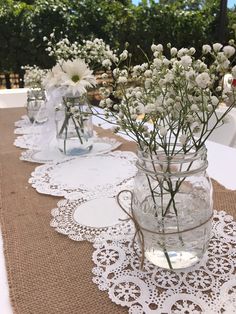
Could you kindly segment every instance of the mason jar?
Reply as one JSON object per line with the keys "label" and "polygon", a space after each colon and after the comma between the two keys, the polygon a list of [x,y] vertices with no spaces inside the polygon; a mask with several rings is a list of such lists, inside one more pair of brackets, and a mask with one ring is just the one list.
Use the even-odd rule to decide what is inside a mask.
{"label": "mason jar", "polygon": [[172,156],[167,156],[164,152],[160,151],[155,154],[151,154],[139,151],[137,165],[138,171],[134,181],[133,199],[132,204],[134,219],[139,227],[138,229],[139,239],[144,239],[139,241],[142,253],[150,262],[160,267],[170,269],[180,269],[189,267],[201,260],[207,249],[211,235],[213,211],[212,188],[211,181],[207,174],[206,170],[208,165],[206,147],[204,146],[197,151],[191,150],[187,153],[180,153],[180,147],[173,147]]}
{"label": "mason jar", "polygon": [[45,90],[39,89],[29,89],[27,93],[27,114],[30,121],[32,123],[36,122],[37,123],[43,123],[47,121],[47,116],[46,101]]}
{"label": "mason jar", "polygon": [[57,141],[59,150],[66,155],[70,156],[74,156],[88,153],[92,149],[93,143],[93,134],[92,113],[87,101],[85,97],[75,97],[72,96],[68,97],[64,97],[61,105],[56,108],[55,117],[56,121],[57,137]]}

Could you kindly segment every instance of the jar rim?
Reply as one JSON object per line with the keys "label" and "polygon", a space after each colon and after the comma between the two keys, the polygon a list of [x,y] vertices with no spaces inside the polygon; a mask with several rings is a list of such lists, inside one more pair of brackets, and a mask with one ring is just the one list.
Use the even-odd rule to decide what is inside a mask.
{"label": "jar rim", "polygon": [[[153,162],[168,163],[168,164],[177,162],[180,163],[184,162],[183,163],[196,160],[201,156],[207,155],[207,149],[205,144],[204,144],[197,150],[191,150],[186,153],[177,149],[174,150],[176,153],[172,155],[166,155],[164,151],[162,150],[156,151],[155,153],[151,153],[147,151],[143,150],[139,148],[137,152],[137,154],[138,158],[144,161],[149,162]],[[178,148],[183,147],[179,144],[175,144],[176,148]],[[178,158],[177,157],[183,157],[181,158],[176,159]]]}
{"label": "jar rim", "polygon": [[207,149],[204,144],[199,150],[186,153],[182,152],[182,151],[171,156],[168,156],[160,150],[157,154],[152,155],[151,153],[140,150],[138,150],[138,159],[136,163],[136,167],[147,174],[154,174],[163,176],[167,177],[176,176],[182,177],[192,175],[206,170],[208,166],[207,155]]}

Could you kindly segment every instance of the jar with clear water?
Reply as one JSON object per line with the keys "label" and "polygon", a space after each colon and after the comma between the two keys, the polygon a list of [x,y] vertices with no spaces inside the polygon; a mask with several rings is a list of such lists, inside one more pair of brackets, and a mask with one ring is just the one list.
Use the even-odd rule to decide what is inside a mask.
{"label": "jar with clear water", "polygon": [[39,124],[43,123],[47,121],[47,114],[46,101],[46,97],[45,90],[41,89],[29,89],[27,93],[27,114],[29,119],[31,123],[39,123]]}
{"label": "jar with clear water", "polygon": [[179,152],[179,147],[174,148],[172,156],[166,156],[164,152],[160,151],[155,154],[146,153],[139,151],[137,165],[138,171],[134,181],[134,186],[132,206],[134,218],[137,222],[144,239],[140,244],[143,253],[146,258],[154,264],[160,267],[170,269],[181,269],[189,267],[200,261],[207,249],[211,234],[213,210],[212,191],[212,185],[206,171],[208,163],[207,160],[207,152],[205,146],[197,151],[191,151],[185,154]]}
{"label": "jar with clear water", "polygon": [[93,134],[92,113],[87,101],[85,97],[75,97],[72,96],[68,97],[63,97],[63,101],[61,105],[56,108],[55,117],[56,121],[57,137],[57,141],[59,150],[66,155],[73,156],[85,154],[90,152],[93,146]]}

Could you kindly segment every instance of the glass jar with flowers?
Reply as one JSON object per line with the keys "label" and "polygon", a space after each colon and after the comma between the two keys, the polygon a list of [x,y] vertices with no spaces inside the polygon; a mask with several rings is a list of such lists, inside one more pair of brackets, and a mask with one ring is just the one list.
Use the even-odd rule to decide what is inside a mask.
{"label": "glass jar with flowers", "polygon": [[[233,85],[231,91],[223,89],[222,78],[225,73],[231,72],[236,79],[236,66],[232,67],[230,61],[235,55],[235,45],[233,40],[229,45],[224,47],[220,43],[202,46],[202,59],[195,58],[195,48],[183,48],[179,50],[169,44],[167,46],[169,58],[165,56],[163,45],[152,45],[153,58],[142,64],[130,67],[129,55],[127,50],[123,51],[113,72],[114,82],[108,82],[100,89],[103,99],[99,104],[104,110],[103,118],[107,120],[111,119],[115,124],[114,131],[123,132],[132,138],[138,145],[137,175],[134,180],[134,188],[132,192],[131,213],[142,253],[142,259],[145,257],[153,263],[161,267],[171,269],[179,269],[191,266],[202,258],[206,250],[211,234],[211,226],[213,214],[212,185],[206,171],[207,167],[207,152],[205,143],[214,130],[224,122],[224,118],[235,104],[236,90]],[[225,101],[229,104],[224,113],[218,114],[217,108],[220,103]],[[123,60],[128,60],[127,66],[122,69],[120,65]],[[118,103],[113,103],[115,98],[119,99]]]}
{"label": "glass jar with flowers", "polygon": [[44,123],[47,119],[46,98],[46,94],[44,89],[42,85],[43,80],[46,75],[47,71],[39,68],[40,67],[34,66],[25,66],[22,68],[26,71],[25,72],[24,78],[25,86],[29,88],[27,92],[27,114],[31,123]]}
{"label": "glass jar with flowers", "polygon": [[[69,156],[79,155],[87,153],[92,149],[93,136],[92,113],[86,97],[88,88],[91,88],[96,85],[96,79],[83,60],[77,59],[72,61],[62,61],[54,67],[49,73],[45,81],[45,84],[49,90],[49,94],[56,91],[56,94],[60,95],[61,103],[56,106],[55,115],[58,147],[60,151]],[[54,103],[52,96],[50,103]]]}

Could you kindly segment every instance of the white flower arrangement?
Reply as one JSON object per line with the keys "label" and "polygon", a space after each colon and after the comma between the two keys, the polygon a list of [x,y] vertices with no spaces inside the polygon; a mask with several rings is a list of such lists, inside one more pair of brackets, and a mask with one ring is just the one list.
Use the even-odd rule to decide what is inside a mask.
{"label": "white flower arrangement", "polygon": [[55,65],[48,73],[44,81],[44,85],[47,90],[57,90],[62,92],[62,94],[70,94],[80,96],[84,95],[87,91],[88,88],[93,88],[96,84],[96,79],[92,72],[88,67],[82,59],[76,59],[72,61],[70,60],[61,62]]}
{"label": "white flower arrangement", "polygon": [[47,42],[47,46],[46,50],[50,56],[54,57],[58,63],[62,60],[71,60],[79,58],[84,60],[86,64],[88,64],[91,69],[95,70],[103,68],[109,70],[113,62],[117,62],[117,57],[115,51],[111,50],[109,45],[105,44],[105,42],[101,39],[96,38],[93,40],[83,40],[82,45],[75,41],[75,42],[71,43],[67,36],[59,41],[60,42],[55,42],[55,36],[53,32],[50,36],[49,40],[46,36],[43,40]]}
{"label": "white flower arrangement", "polygon": [[43,83],[43,81],[47,74],[47,70],[45,69],[41,69],[37,66],[36,65],[32,66],[26,65],[28,66],[23,66],[22,69],[25,70],[24,79],[25,86],[34,89],[42,89]]}
{"label": "white flower arrangement", "polygon": [[92,72],[84,61],[80,59],[73,59],[75,60],[60,61],[49,71],[44,81],[44,86],[49,95],[50,103],[58,111],[62,110],[64,114],[62,124],[58,133],[58,138],[63,138],[64,145],[63,146],[63,152],[67,155],[67,144],[68,136],[72,133],[68,131],[70,125],[73,126],[75,133],[80,145],[84,145],[88,139],[87,125],[89,124],[91,113],[84,109],[87,105],[86,100],[86,96],[88,89],[93,88],[96,84],[96,79]]}
{"label": "white flower arrangement", "polygon": [[[197,151],[202,147],[215,128],[222,124],[226,115],[235,106],[236,94],[236,87],[233,83],[231,89],[224,90],[222,80],[225,73],[232,73],[233,78],[236,79],[236,66],[231,68],[231,61],[235,56],[235,44],[231,39],[230,44],[224,47],[220,44],[206,45],[202,47],[203,56],[199,59],[195,59],[195,48],[183,48],[179,50],[169,44],[167,46],[170,57],[164,56],[164,49],[162,45],[152,45],[153,58],[145,63],[131,67],[127,65],[121,68],[121,64],[125,60],[130,64],[127,50],[121,54],[113,72],[114,82],[105,81],[100,89],[102,98],[100,105],[105,111],[105,119],[112,118],[116,125],[115,132],[124,132],[137,142],[141,149],[147,149],[151,154],[161,148],[167,156],[174,154],[174,148],[180,144],[182,152],[185,153],[193,149]],[[217,116],[217,106],[224,101],[230,104],[226,109],[224,115]],[[208,121],[213,118],[217,121],[210,127]]]}

